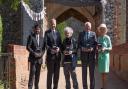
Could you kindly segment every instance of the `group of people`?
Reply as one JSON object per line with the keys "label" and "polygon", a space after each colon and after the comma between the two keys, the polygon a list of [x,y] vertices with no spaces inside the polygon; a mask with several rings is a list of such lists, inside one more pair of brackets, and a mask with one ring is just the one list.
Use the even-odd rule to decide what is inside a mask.
{"label": "group of people", "polygon": [[[42,57],[45,51],[47,52],[46,55],[47,75],[47,89],[58,89],[58,85],[60,69],[60,64],[64,65],[63,66],[64,73],[66,84],[65,88],[67,89],[71,89],[70,79],[70,75],[71,76],[73,84],[73,88],[75,89],[79,89],[77,78],[77,75],[75,71],[77,64],[77,53],[78,49],[80,52],[80,56],[82,68],[82,77],[83,89],[88,89],[87,80],[87,67],[89,67],[90,83],[90,89],[94,89],[95,87],[95,79],[94,75],[95,69],[95,64],[96,54],[98,51],[98,69],[99,71],[102,75],[102,88],[100,89],[105,89],[106,74],[109,73],[109,53],[112,48],[112,46],[110,38],[107,34],[108,29],[107,28],[105,24],[101,24],[98,28],[98,30],[99,36],[97,37],[95,33],[91,29],[91,23],[89,22],[85,22],[85,27],[84,31],[80,32],[79,35],[77,42],[76,39],[72,37],[73,33],[73,29],[70,27],[65,27],[64,29],[65,37],[63,41],[64,42],[62,42],[60,33],[57,31],[56,26],[56,19],[51,19],[51,28],[45,32],[45,36],[43,38],[41,34],[41,30],[39,25],[35,25],[34,28],[34,33],[30,34],[27,41],[27,49],[29,52],[29,57],[28,59],[30,63],[30,71],[29,76],[28,89],[32,89],[34,82],[35,88],[35,89],[39,89],[38,85],[40,77],[40,73],[42,62]],[[53,82],[53,86],[52,88],[52,84]]]}

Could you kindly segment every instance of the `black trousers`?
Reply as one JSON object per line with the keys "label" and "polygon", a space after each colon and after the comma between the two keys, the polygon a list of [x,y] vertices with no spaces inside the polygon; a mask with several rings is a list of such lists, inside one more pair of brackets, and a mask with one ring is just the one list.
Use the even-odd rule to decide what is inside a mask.
{"label": "black trousers", "polygon": [[[90,89],[94,89],[95,85],[95,80],[94,76],[95,64],[93,61],[92,63],[91,63],[88,65],[89,69],[90,83]],[[83,85],[83,89],[88,89],[87,80],[87,65],[82,65],[82,79]]]}
{"label": "black trousers", "polygon": [[[51,61],[47,61],[47,71],[48,69],[47,74],[47,89],[57,89],[58,88],[58,84],[60,69],[60,61],[56,60],[49,60]],[[51,87],[52,85],[52,79],[53,81],[53,88]]]}
{"label": "black trousers", "polygon": [[71,76],[73,83],[73,87],[74,89],[78,89],[78,83],[76,74],[75,69],[72,68],[72,64],[71,63],[67,63],[65,64],[64,65],[64,72],[66,83],[66,89],[71,89],[70,79],[70,75]]}
{"label": "black trousers", "polygon": [[35,88],[35,89],[39,89],[39,86],[38,85],[40,76],[41,64],[37,63],[30,63],[30,71],[29,76],[28,89],[32,89],[33,85],[34,82]]}

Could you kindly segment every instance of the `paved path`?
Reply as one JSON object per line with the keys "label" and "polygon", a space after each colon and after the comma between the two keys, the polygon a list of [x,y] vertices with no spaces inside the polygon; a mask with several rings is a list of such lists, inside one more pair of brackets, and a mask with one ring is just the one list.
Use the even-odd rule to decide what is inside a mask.
{"label": "paved path", "polygon": [[[128,84],[125,84],[127,83],[121,80],[111,71],[108,76],[108,78],[107,83],[108,81],[107,89],[128,89]],[[42,69],[40,82],[39,86],[40,84],[40,89],[46,89],[46,79],[47,75],[46,77],[47,71],[45,70],[44,72]],[[63,68],[61,66],[60,75],[59,84],[59,88],[57,89],[65,89],[65,81],[63,72]],[[95,77],[95,89],[100,89],[101,87],[101,82],[100,75],[97,70],[96,68]],[[81,71],[81,67],[77,67],[76,71],[77,73],[77,77],[79,85],[79,89],[82,89],[82,80],[81,76],[82,78]],[[89,78],[88,79],[89,81]]]}

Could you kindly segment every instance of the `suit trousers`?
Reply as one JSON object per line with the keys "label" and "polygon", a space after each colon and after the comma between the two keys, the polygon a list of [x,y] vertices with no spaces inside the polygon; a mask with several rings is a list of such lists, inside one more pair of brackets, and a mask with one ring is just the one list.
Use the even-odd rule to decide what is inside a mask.
{"label": "suit trousers", "polygon": [[90,62],[87,66],[87,64],[82,64],[82,79],[83,85],[83,89],[88,89],[87,80],[87,67],[89,67],[89,71],[90,81],[90,89],[94,89],[95,85],[95,79],[94,75],[95,67],[95,62],[94,61]]}
{"label": "suit trousers", "polygon": [[[53,89],[57,89],[58,88],[58,84],[60,69],[60,61],[59,61],[55,59],[56,60],[51,60],[47,61],[47,71],[48,69],[47,74],[47,89]],[[53,81],[53,88],[52,87],[52,79]]]}
{"label": "suit trousers", "polygon": [[66,89],[71,89],[70,79],[70,75],[71,76],[73,83],[73,87],[74,89],[78,89],[78,83],[76,74],[75,70],[72,66],[72,63],[68,63],[64,64],[64,72],[66,83]]}
{"label": "suit trousers", "polygon": [[28,89],[32,89],[33,85],[34,82],[35,88],[35,89],[39,89],[39,86],[38,85],[40,76],[41,64],[37,63],[31,63],[30,61],[30,71],[29,76]]}

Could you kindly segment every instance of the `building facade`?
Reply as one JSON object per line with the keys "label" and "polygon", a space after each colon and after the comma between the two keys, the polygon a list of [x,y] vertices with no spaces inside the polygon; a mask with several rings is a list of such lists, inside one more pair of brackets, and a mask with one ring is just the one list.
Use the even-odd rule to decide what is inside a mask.
{"label": "building facade", "polygon": [[[84,29],[83,23],[87,21],[89,21],[92,23],[93,31],[96,31],[99,24],[103,22],[104,23],[106,23],[109,30],[108,35],[110,35],[111,39],[112,39],[113,45],[119,45],[127,42],[128,40],[128,34],[127,36],[128,30],[128,23],[127,19],[128,15],[126,10],[128,7],[128,1],[126,0],[45,0],[45,2],[44,4],[46,8],[46,15],[44,19],[44,25],[41,20],[37,23],[43,24],[42,26],[44,27],[43,30],[46,30],[49,25],[48,24],[49,20],[54,17],[55,18],[57,19],[58,24],[64,21],[67,21],[72,28],[74,28],[75,32],[74,33],[76,36],[77,38],[78,33]],[[33,25],[37,22],[32,20],[31,19],[28,15],[24,9],[22,5],[21,4],[21,8],[18,9],[17,13],[12,14],[12,21],[11,25],[6,24],[6,28],[3,33],[3,48],[7,49],[6,48],[8,44],[13,44],[26,45],[26,41],[28,36],[32,31],[33,29]],[[38,12],[40,12],[42,9],[42,0],[30,0],[30,7],[33,11]],[[100,1],[107,1],[107,3],[103,2]],[[5,21],[8,21],[6,18]]]}

